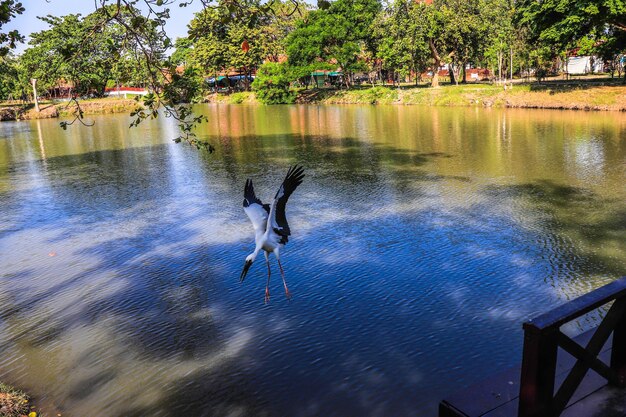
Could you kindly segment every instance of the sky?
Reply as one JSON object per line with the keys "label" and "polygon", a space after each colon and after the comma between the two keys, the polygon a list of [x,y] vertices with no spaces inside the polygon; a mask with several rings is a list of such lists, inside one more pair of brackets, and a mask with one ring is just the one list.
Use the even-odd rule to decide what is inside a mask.
{"label": "sky", "polygon": [[[20,53],[27,47],[28,35],[33,32],[37,32],[48,28],[47,24],[37,19],[37,16],[44,16],[48,15],[61,16],[74,13],[79,13],[83,15],[89,14],[95,10],[94,0],[22,0],[22,3],[26,10],[23,14],[18,16],[2,28],[8,30],[16,29],[23,35],[27,37],[26,42],[18,46],[16,52]],[[182,8],[175,4],[169,6],[171,17],[167,23],[166,30],[169,36],[173,39],[187,35],[187,24],[192,18],[194,13],[201,9],[201,2],[195,1],[189,6]]]}

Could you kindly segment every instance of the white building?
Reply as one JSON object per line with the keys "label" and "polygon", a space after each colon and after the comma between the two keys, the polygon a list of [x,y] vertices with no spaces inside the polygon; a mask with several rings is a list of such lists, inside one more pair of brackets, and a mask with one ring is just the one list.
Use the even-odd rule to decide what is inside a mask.
{"label": "white building", "polygon": [[602,72],[604,65],[601,59],[597,57],[593,56],[574,56],[568,58],[567,69],[568,74],[584,74]]}

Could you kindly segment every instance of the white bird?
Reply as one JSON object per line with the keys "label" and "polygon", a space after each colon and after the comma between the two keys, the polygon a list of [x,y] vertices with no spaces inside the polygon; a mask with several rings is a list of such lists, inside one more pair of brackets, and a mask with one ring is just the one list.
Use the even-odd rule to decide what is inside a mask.
{"label": "white bird", "polygon": [[250,267],[261,250],[264,251],[268,272],[265,296],[266,304],[270,299],[269,286],[271,272],[269,258],[270,253],[274,254],[278,262],[287,298],[292,298],[286,283],[284,271],[280,261],[280,249],[288,242],[288,238],[291,234],[286,218],[285,209],[288,199],[295,189],[301,184],[304,177],[303,168],[296,165],[290,168],[271,205],[263,204],[261,200],[257,198],[253,187],[252,180],[247,179],[244,191],[243,207],[255,230],[255,242],[256,246],[254,252],[247,256],[240,278],[240,283],[244,280]]}

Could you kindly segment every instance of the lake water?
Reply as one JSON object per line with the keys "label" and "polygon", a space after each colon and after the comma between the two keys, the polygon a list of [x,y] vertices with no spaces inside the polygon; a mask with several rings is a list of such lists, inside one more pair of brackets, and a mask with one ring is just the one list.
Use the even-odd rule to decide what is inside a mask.
{"label": "lake water", "polygon": [[[77,416],[435,416],[438,401],[450,393],[521,361],[523,321],[626,274],[626,114],[613,113],[367,106],[205,106],[196,108],[210,117],[199,133],[217,148],[211,155],[171,141],[177,134],[173,121],[161,117],[129,130],[127,115],[97,116],[93,127],[74,126],[61,131],[56,120],[0,123],[0,379],[31,391],[50,415]],[[238,282],[245,256],[254,249],[254,233],[241,207],[246,178],[253,178],[258,197],[269,202],[291,164],[303,164],[307,177],[286,205],[292,236],[281,255],[293,301],[286,300],[274,259],[270,304],[263,304],[266,270],[262,256],[252,267],[244,284]],[[600,311],[568,326],[571,334],[596,324]]]}

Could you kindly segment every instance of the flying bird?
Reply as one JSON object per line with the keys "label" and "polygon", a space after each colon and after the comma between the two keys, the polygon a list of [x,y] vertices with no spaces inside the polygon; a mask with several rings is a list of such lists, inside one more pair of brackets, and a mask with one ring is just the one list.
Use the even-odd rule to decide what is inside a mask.
{"label": "flying bird", "polygon": [[240,282],[244,281],[249,269],[262,249],[264,253],[268,270],[265,296],[265,303],[269,302],[270,297],[269,286],[271,272],[269,258],[269,254],[273,253],[277,259],[285,291],[286,297],[290,299],[291,295],[288,289],[283,268],[280,261],[280,249],[288,242],[288,238],[291,234],[289,225],[286,218],[285,208],[289,197],[302,182],[304,177],[303,168],[296,165],[289,169],[285,178],[277,192],[271,205],[263,204],[261,200],[256,197],[253,184],[251,179],[247,179],[244,190],[243,207],[255,230],[255,251],[247,256],[240,278]]}

